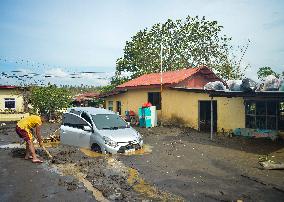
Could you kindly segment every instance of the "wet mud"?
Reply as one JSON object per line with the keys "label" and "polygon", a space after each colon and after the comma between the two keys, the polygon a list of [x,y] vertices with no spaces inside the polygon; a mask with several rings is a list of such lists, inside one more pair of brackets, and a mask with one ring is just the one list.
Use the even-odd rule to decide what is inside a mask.
{"label": "wet mud", "polygon": [[[145,180],[141,178],[138,172],[134,169],[126,166],[117,159],[117,155],[104,155],[85,149],[61,145],[57,147],[58,152],[53,152],[53,158],[50,163],[57,167],[64,175],[75,176],[79,181],[90,186],[90,183],[95,190],[88,189],[93,192],[96,199],[101,198],[105,200],[132,201],[134,199],[139,201],[148,199],[150,200],[165,201],[169,200],[182,201],[182,198],[169,193],[159,191],[157,188],[145,182]],[[141,155],[142,151],[132,154],[135,155]],[[150,151],[149,147],[146,152]]]}
{"label": "wet mud", "polygon": [[284,170],[264,170],[259,164],[259,157],[264,155],[276,161],[281,161],[284,156],[283,150],[284,144],[281,140],[274,141],[263,139],[249,139],[237,137],[232,137],[220,135],[214,137],[213,141],[210,140],[210,134],[202,133],[196,131],[189,128],[166,127],[148,128],[136,128],[144,136],[144,140],[154,146],[151,155],[133,156],[126,157],[121,155],[119,159],[125,164],[132,167],[139,172],[140,176],[149,183],[153,184],[161,190],[167,191],[183,197],[187,201],[235,201],[239,200],[246,201],[284,201]]}
{"label": "wet mud", "polygon": [[[159,127],[150,129],[136,128],[144,137],[145,147],[140,150],[122,155],[103,155],[87,149],[61,145],[59,141],[49,139],[43,143],[54,158],[49,159],[44,150],[37,148],[37,154],[46,161],[37,167],[58,177],[53,178],[53,184],[65,189],[62,195],[66,200],[70,193],[81,193],[83,189],[87,196],[92,196],[91,200],[104,201],[235,201],[239,200],[248,201],[284,201],[284,172],[277,170],[273,171],[263,170],[258,163],[259,157],[263,156],[279,161],[284,159],[283,150],[284,146],[283,142],[273,142],[265,140],[254,140],[234,137],[216,136],[212,142],[209,138],[209,134],[197,132],[188,128],[166,127]],[[25,148],[18,144],[19,140],[11,126],[10,129],[0,133],[0,152],[5,154],[1,157],[10,161],[14,159],[18,160],[23,158],[25,154]],[[43,129],[43,133],[48,139],[59,125],[46,125]],[[47,199],[61,193],[57,189],[51,193],[38,196]],[[3,180],[9,181],[9,177],[1,176]],[[27,169],[24,163],[20,170]],[[23,161],[26,165],[29,161]],[[86,196],[86,201],[90,200]]]}

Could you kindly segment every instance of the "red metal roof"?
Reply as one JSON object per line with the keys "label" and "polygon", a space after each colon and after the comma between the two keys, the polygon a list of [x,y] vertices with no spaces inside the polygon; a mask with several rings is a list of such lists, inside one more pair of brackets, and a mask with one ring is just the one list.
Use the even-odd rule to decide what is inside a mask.
{"label": "red metal roof", "polygon": [[4,85],[0,85],[0,89],[14,89],[18,87],[16,86]]}
{"label": "red metal roof", "polygon": [[78,102],[80,102],[86,100],[91,100],[95,98],[98,98],[100,94],[99,92],[90,92],[86,93],[83,93],[75,96],[74,100]]}
{"label": "red metal roof", "polygon": [[[204,66],[201,67],[184,69],[173,71],[163,72],[162,77],[163,81],[162,82],[163,85],[171,85],[171,86],[179,83],[187,79],[188,79],[194,75],[199,72],[202,73],[205,71],[210,74],[213,74],[216,79],[218,77],[208,68]],[[161,74],[159,73],[153,73],[149,74],[143,75],[135,79],[129,81],[118,86],[116,87],[119,88],[129,88],[145,86],[157,86],[161,84]],[[194,86],[186,86],[189,87],[196,87]],[[200,87],[199,84],[198,87]]]}

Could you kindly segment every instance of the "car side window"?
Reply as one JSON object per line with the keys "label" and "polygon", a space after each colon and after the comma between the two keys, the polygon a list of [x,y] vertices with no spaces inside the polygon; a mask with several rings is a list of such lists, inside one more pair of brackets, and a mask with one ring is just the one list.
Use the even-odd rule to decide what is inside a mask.
{"label": "car side window", "polygon": [[75,114],[80,115],[81,112],[79,111],[74,110],[76,109],[71,109],[70,112],[71,113]]}
{"label": "car side window", "polygon": [[90,123],[91,126],[92,124],[92,123],[91,119],[88,115],[87,113],[83,112],[82,111],[81,117],[87,121],[89,123]]}
{"label": "car side window", "polygon": [[85,127],[83,126],[89,126],[91,127],[90,123],[89,123],[84,119],[78,115],[77,114],[69,113],[64,113],[63,118],[63,125],[72,127],[82,129]]}

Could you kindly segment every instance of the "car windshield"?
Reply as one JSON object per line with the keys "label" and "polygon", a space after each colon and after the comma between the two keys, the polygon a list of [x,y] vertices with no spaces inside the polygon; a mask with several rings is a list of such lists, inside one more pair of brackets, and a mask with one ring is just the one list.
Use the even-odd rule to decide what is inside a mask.
{"label": "car windshield", "polygon": [[127,123],[121,118],[118,115],[114,114],[98,114],[96,115],[92,115],[92,118],[98,130],[113,130],[121,128],[125,128],[127,127]]}

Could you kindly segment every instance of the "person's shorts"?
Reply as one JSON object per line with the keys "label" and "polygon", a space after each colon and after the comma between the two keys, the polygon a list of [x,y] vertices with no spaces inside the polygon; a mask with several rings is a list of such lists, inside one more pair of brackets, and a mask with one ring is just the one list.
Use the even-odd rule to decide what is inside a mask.
{"label": "person's shorts", "polygon": [[19,136],[21,138],[25,140],[23,141],[29,142],[27,141],[32,140],[33,137],[31,133],[25,130],[20,128],[21,127],[16,126],[16,132]]}

